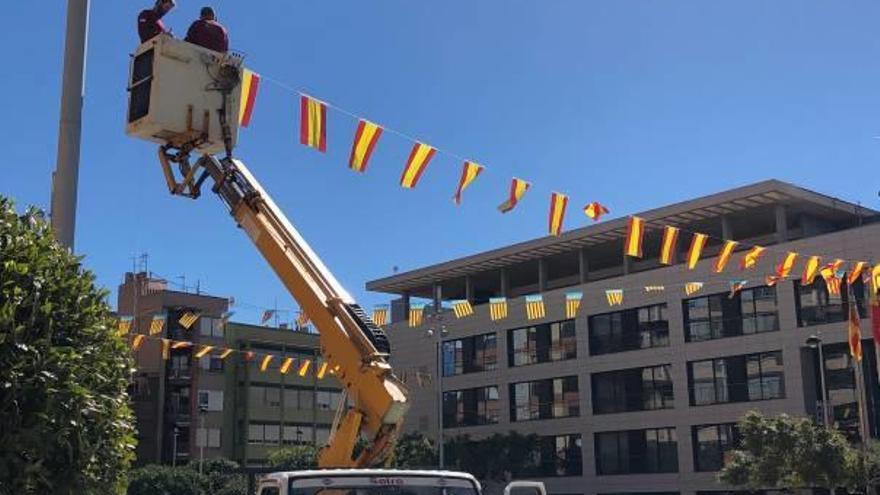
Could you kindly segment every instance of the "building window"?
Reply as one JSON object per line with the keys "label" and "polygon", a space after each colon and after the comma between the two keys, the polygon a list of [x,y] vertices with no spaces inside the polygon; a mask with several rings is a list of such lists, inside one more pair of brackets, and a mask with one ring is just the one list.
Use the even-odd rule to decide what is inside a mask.
{"label": "building window", "polygon": [[579,476],[583,475],[582,454],[582,442],[580,434],[540,437],[538,443],[536,476],[546,477],[559,476]]}
{"label": "building window", "polygon": [[589,318],[589,338],[591,355],[596,355],[648,348],[669,346],[669,330],[666,303],[610,313],[594,315]]}
{"label": "building window", "polygon": [[443,342],[443,376],[451,376],[486,371],[495,370],[497,366],[497,339],[495,333],[492,333]]}
{"label": "building window", "polygon": [[688,374],[691,405],[704,405],[720,403],[752,401],[785,398],[782,351],[769,352],[713,359],[688,363]]}
{"label": "building window", "polygon": [[223,338],[224,336],[224,324],[222,319],[203,316],[198,319],[200,335],[208,337]]}
{"label": "building window", "polygon": [[217,356],[207,355],[199,358],[199,364],[200,368],[207,371],[216,372],[222,372],[224,369],[224,361]]}
{"label": "building window", "polygon": [[511,421],[522,421],[544,419],[552,419],[579,416],[579,402],[578,381],[576,376],[567,377],[528,382],[509,384],[510,396],[510,409]]}
{"label": "building window", "polygon": [[[796,307],[798,318],[798,326],[801,327],[848,321],[849,287],[845,281],[841,284],[840,295],[833,295],[829,293],[826,282],[821,276],[817,276],[813,283],[805,286],[801,285],[800,281],[794,281]],[[865,286],[863,280],[859,279],[852,285],[851,291],[856,295],[856,304],[861,318],[867,317],[867,309],[865,303]]]}
{"label": "building window", "polygon": [[499,394],[497,385],[487,387],[445,392],[443,396],[443,421],[444,427],[455,427],[470,426],[499,423]]}
{"label": "building window", "polygon": [[510,330],[508,334],[508,362],[510,367],[573,359],[577,358],[577,348],[574,319],[559,322],[550,323]]}
{"label": "building window", "polygon": [[635,411],[665,409],[674,407],[673,387],[669,364],[657,366],[622,370],[593,374],[592,378],[593,410],[594,414],[602,414]]}
{"label": "building window", "polygon": [[265,444],[276,445],[280,443],[280,433],[281,429],[279,424],[257,424],[251,423],[248,427],[248,443],[253,444]]}
{"label": "building window", "polygon": [[315,402],[319,410],[330,410],[334,411],[338,408],[341,397],[341,392],[333,390],[318,390],[315,395]]}
{"label": "building window", "polygon": [[223,410],[224,394],[222,390],[198,390],[198,402],[200,411],[218,412]]}
{"label": "building window", "polygon": [[740,439],[738,430],[735,423],[693,426],[692,430],[694,462],[695,470],[700,472],[711,471],[719,471],[725,464],[725,457],[730,450],[736,448]]}
{"label": "building window", "polygon": [[[859,399],[861,395],[856,384],[856,379],[854,370],[859,364],[855,362],[849,352],[848,343],[826,344],[823,348],[825,362],[826,384],[828,393],[831,421],[834,427],[842,432],[852,441],[860,441],[861,435],[859,429]],[[870,419],[874,407],[870,399],[866,405]],[[867,370],[863,370],[867,379],[871,372]],[[819,383],[818,369],[816,369],[816,383]],[[817,384],[817,395],[821,393]]]}
{"label": "building window", "polygon": [[604,475],[653,473],[678,473],[677,441],[675,428],[666,428],[620,431],[599,433],[595,434],[595,447],[597,474]]}
{"label": "building window", "polygon": [[217,428],[198,428],[196,431],[196,445],[200,447],[203,446],[209,448],[221,448],[220,444],[221,430]]}
{"label": "building window", "polygon": [[682,301],[687,341],[691,342],[709,340],[742,335],[775,331],[779,330],[775,287],[759,287],[741,291],[731,298],[728,293],[716,294]]}

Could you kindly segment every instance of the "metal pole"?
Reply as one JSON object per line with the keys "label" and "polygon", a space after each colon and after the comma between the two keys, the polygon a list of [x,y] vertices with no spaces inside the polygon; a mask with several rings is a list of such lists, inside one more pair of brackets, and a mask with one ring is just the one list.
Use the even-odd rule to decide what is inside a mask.
{"label": "metal pole", "polygon": [[172,456],[172,467],[176,467],[177,453],[177,444],[178,436],[179,432],[177,427],[175,425],[173,432],[173,446],[172,444],[173,449]]}
{"label": "metal pole", "polygon": [[443,394],[442,379],[443,375],[442,362],[442,330],[438,327],[437,334],[437,341],[436,345],[437,351],[437,379],[438,389],[437,394],[438,410],[438,442],[439,464],[439,468],[443,470],[445,463],[444,457],[445,449],[444,445],[443,416]]}
{"label": "metal pole", "polygon": [[89,14],[89,0],[68,0],[63,76],[56,169],[52,177],[51,223],[57,239],[60,244],[72,250],[74,245],[74,238],[81,136],[82,109],[85,89],[85,56],[86,52]]}
{"label": "metal pole", "polygon": [[828,405],[828,397],[825,376],[825,365],[823,349],[823,343],[820,338],[818,345],[818,349],[820,372],[820,385],[822,397],[822,406],[823,422],[826,428],[830,428],[831,426]]}
{"label": "metal pole", "polygon": [[200,449],[199,472],[200,474],[204,474],[203,473],[204,449],[207,442],[207,431],[205,428],[205,413],[202,411],[200,415],[201,433],[202,440],[199,447]]}

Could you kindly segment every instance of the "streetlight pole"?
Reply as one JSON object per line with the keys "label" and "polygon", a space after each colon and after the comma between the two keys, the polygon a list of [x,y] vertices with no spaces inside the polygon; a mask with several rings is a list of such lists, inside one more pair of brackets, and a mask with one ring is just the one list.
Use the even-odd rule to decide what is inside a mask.
{"label": "streetlight pole", "polygon": [[178,440],[179,430],[176,425],[173,430],[172,458],[172,467],[176,467],[177,455],[177,444]]}
{"label": "streetlight pole", "polygon": [[816,335],[812,335],[806,340],[806,344],[811,348],[816,348],[818,351],[821,397],[823,423],[826,428],[830,428],[831,426],[827,401],[828,401],[827,389],[825,375],[825,364],[823,350],[823,342],[821,338],[821,333],[818,331]]}
{"label": "streetlight pole", "polygon": [[438,468],[443,469],[445,465],[444,427],[443,422],[443,388],[442,384],[443,374],[443,350],[442,352],[443,339],[448,333],[444,322],[445,318],[442,312],[442,308],[435,304],[434,312],[426,317],[432,322],[427,333],[427,338],[435,338],[435,351],[436,365],[435,369],[436,377],[436,389],[435,394],[437,402],[437,413],[438,417],[437,422],[438,432],[437,436],[438,454]]}
{"label": "streetlight pole", "polygon": [[200,413],[200,421],[201,439],[199,447],[200,451],[199,468],[199,473],[203,475],[203,467],[205,446],[207,442],[208,433],[205,427],[205,418],[206,408],[200,407],[199,411]]}

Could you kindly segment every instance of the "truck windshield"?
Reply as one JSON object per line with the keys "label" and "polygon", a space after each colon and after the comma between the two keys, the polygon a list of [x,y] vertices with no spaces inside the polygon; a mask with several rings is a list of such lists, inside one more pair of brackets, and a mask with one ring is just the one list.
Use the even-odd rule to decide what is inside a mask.
{"label": "truck windshield", "polygon": [[290,481],[290,495],[480,495],[475,484],[467,479],[430,477],[411,477],[389,476],[387,477],[333,477],[294,479]]}

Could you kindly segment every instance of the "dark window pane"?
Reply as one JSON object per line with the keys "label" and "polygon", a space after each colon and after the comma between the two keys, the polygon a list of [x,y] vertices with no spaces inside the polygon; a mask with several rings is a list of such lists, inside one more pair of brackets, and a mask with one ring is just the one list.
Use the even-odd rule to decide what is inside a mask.
{"label": "dark window pane", "polygon": [[594,315],[589,318],[589,330],[590,354],[596,355],[669,345],[669,334],[666,304],[630,309],[618,312]]}

